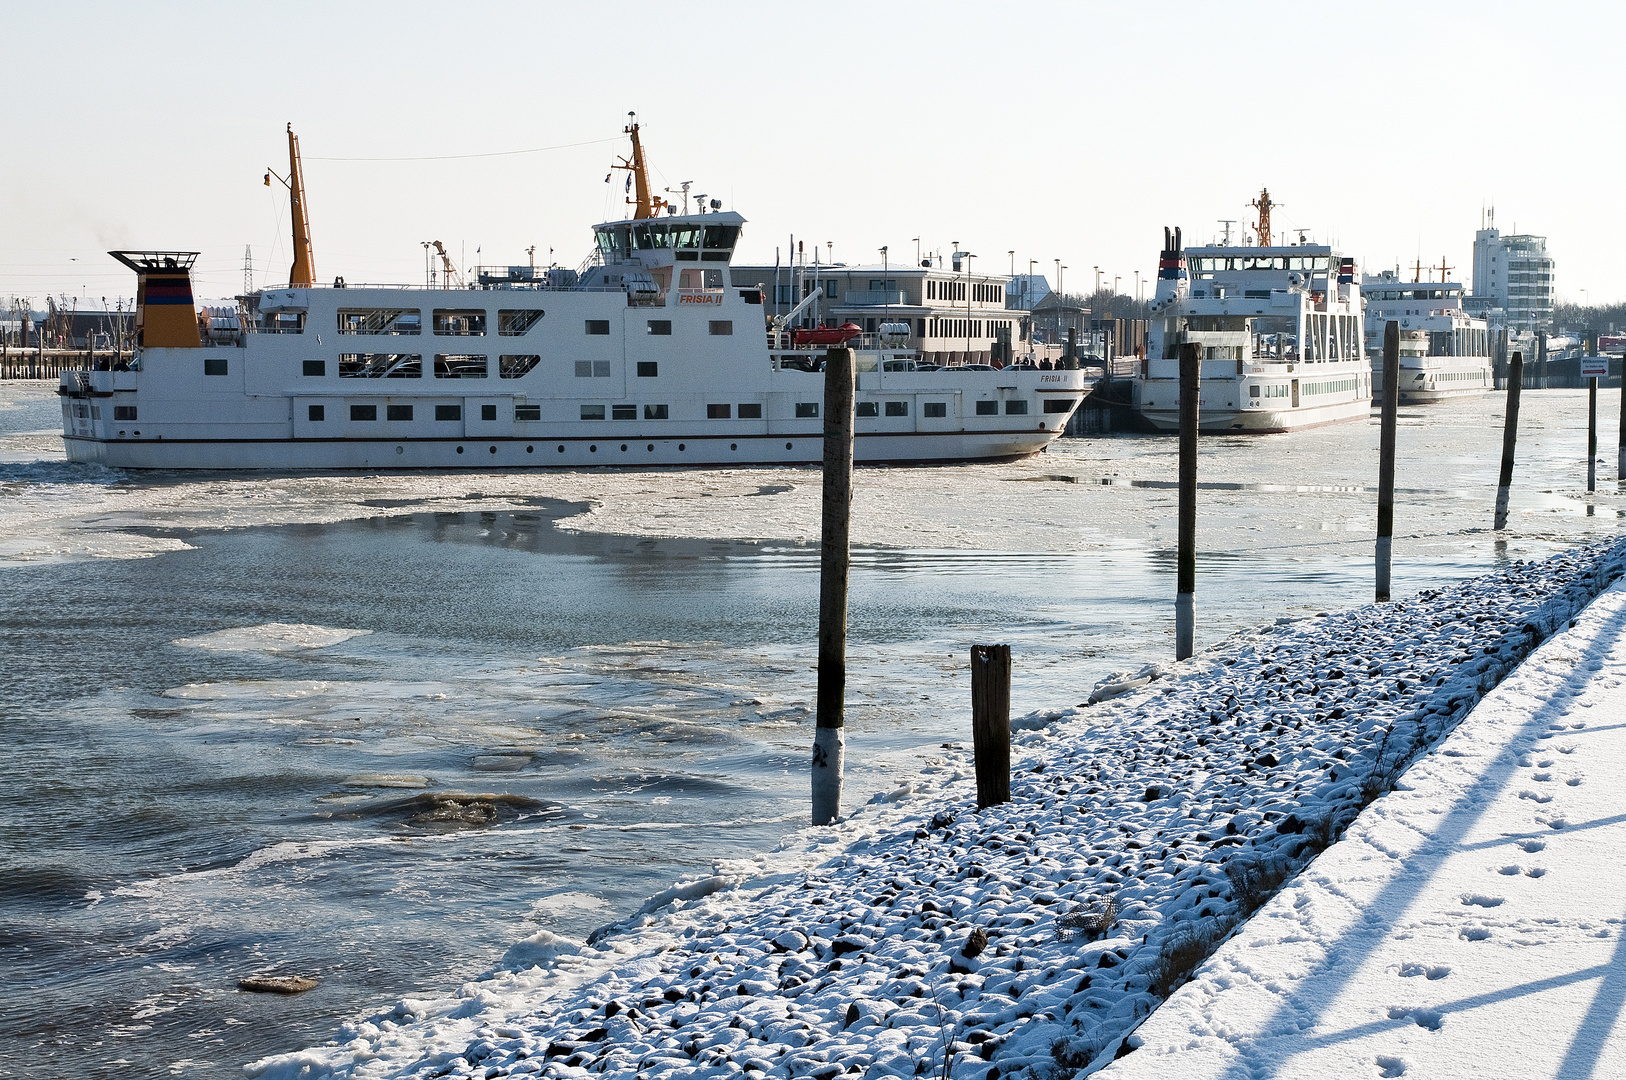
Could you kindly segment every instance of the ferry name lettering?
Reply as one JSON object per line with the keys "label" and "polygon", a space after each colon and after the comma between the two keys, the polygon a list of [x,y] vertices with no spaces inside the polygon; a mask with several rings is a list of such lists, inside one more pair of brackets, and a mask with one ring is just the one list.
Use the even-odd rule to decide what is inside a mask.
{"label": "ferry name lettering", "polygon": [[721,294],[700,294],[680,293],[679,302],[683,304],[719,304],[723,301]]}

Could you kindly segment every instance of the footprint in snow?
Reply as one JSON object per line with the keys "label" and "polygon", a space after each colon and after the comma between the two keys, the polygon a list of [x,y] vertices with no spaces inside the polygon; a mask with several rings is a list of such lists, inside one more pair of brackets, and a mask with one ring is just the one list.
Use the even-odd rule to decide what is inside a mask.
{"label": "footprint in snow", "polygon": [[1572,754],[1579,748],[1571,744],[1571,746],[1561,747],[1557,748],[1559,752],[1567,755]]}
{"label": "footprint in snow", "polygon": [[1517,876],[1523,872],[1523,868],[1517,865],[1508,865],[1500,868],[1497,872],[1504,876]]}
{"label": "footprint in snow", "polygon": [[1490,929],[1483,927],[1465,927],[1458,935],[1467,941],[1481,941],[1489,939],[1491,935]]}
{"label": "footprint in snow", "polygon": [[1545,841],[1531,838],[1520,841],[1516,845],[1522,850],[1527,853],[1534,853],[1543,850],[1546,846]]}
{"label": "footprint in snow", "polygon": [[[1538,782],[1550,782],[1552,778],[1551,772],[1542,771],[1533,774],[1532,779]],[[1540,763],[1543,768],[1550,766],[1553,762],[1548,761]]]}
{"label": "footprint in snow", "polygon": [[1374,1060],[1379,1071],[1378,1076],[1385,1078],[1394,1078],[1404,1076],[1407,1067],[1405,1062],[1397,1057],[1380,1055]]}
{"label": "footprint in snow", "polygon": [[1544,876],[1547,872],[1546,868],[1536,867],[1531,867],[1524,870],[1525,876],[1532,878],[1539,878]]}
{"label": "footprint in snow", "polygon": [[1531,800],[1539,804],[1544,804],[1552,801],[1553,796],[1545,794],[1540,794],[1530,791],[1522,791],[1518,794],[1518,798]]}
{"label": "footprint in snow", "polygon": [[1418,963],[1406,963],[1401,966],[1398,974],[1402,977],[1408,977],[1425,976],[1428,981],[1435,981],[1447,977],[1451,972],[1451,968],[1446,965],[1426,965]]}
{"label": "footprint in snow", "polygon": [[1475,906],[1490,908],[1499,906],[1504,902],[1504,898],[1487,896],[1476,894],[1462,894],[1461,903],[1466,906]]}
{"label": "footprint in snow", "polygon": [[1565,782],[1567,786],[1576,787],[1581,785],[1583,781],[1583,778],[1579,776],[1575,776],[1566,780]]}
{"label": "footprint in snow", "polygon": [[1397,1020],[1409,1018],[1419,1026],[1431,1031],[1438,1031],[1442,1025],[1443,1017],[1440,1011],[1428,1009],[1409,1009],[1399,1006],[1391,1006],[1388,1011],[1388,1017],[1392,1020]]}

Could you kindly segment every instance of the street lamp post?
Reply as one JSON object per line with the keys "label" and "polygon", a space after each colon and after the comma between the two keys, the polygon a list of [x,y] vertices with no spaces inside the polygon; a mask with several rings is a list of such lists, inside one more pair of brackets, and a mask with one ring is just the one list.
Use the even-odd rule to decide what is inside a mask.
{"label": "street lamp post", "polygon": [[971,318],[972,304],[971,274],[970,263],[975,256],[970,253],[963,253],[966,278],[967,319],[966,324],[966,363],[970,363],[972,322]]}

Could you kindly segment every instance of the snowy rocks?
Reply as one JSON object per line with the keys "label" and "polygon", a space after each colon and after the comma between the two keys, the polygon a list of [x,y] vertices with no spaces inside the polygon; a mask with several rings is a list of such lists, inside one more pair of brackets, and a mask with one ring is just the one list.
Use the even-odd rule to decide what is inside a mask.
{"label": "snowy rocks", "polygon": [[245,992],[290,995],[303,993],[316,988],[319,984],[318,980],[308,977],[288,975],[249,976],[237,981],[237,988]]}

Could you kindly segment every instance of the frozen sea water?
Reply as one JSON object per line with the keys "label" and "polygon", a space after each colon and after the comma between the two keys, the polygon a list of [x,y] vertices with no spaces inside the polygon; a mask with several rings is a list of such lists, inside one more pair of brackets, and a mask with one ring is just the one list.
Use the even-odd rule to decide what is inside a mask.
{"label": "frozen sea water", "polygon": [[[235,1075],[244,1060],[329,1038],[341,1019],[476,975],[537,928],[579,937],[716,860],[763,850],[804,817],[813,684],[819,475],[813,469],[287,476],[140,475],[65,463],[51,388],[0,385],[0,720],[18,754],[0,796],[6,876],[0,899],[0,1073]],[[849,804],[907,781],[921,755],[966,737],[969,644],[1004,639],[1015,648],[1017,711],[1079,703],[1100,677],[1171,653],[1174,440],[1130,436],[1063,442],[1025,463],[858,473],[849,686]],[[1250,625],[1363,603],[1370,595],[1376,423],[1353,423],[1289,436],[1203,440],[1199,581],[1200,645]],[[1552,391],[1526,395],[1513,531],[1499,544],[1486,529],[1500,446],[1500,398],[1402,412],[1395,584],[1401,594],[1618,530],[1624,501],[1613,479],[1597,497],[1584,496],[1584,394]],[[262,971],[317,974],[323,986],[293,1000],[238,994],[235,979]]]}

